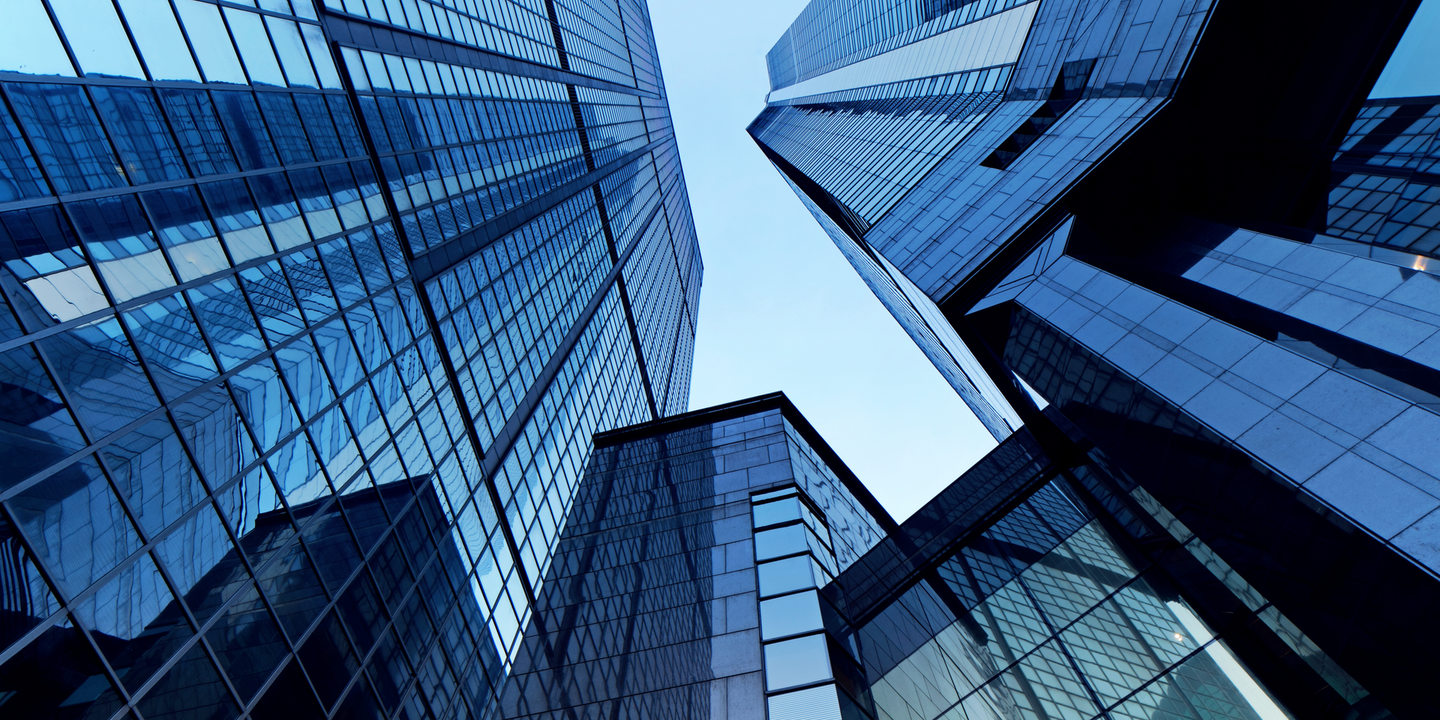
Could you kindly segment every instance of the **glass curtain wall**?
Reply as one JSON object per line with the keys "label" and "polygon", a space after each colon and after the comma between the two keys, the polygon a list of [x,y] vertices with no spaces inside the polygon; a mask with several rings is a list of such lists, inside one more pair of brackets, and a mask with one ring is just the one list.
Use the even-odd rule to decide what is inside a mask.
{"label": "glass curtain wall", "polygon": [[481,717],[492,711],[596,431],[685,410],[701,267],[644,3],[409,2],[132,0],[15,0],[0,28],[0,642],[0,716],[76,718]]}

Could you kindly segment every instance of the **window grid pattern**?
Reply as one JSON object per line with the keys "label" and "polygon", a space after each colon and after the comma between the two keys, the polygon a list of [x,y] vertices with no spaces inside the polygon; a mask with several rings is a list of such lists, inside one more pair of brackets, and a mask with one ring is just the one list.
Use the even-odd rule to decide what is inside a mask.
{"label": "window grid pattern", "polygon": [[436,309],[441,331],[458,376],[466,411],[486,448],[504,426],[569,329],[577,320],[610,268],[597,210],[584,196],[573,198],[519,232],[489,246],[466,262],[426,284],[430,301]]}
{"label": "window grid pattern", "polygon": [[[819,610],[819,603],[826,602],[816,590],[830,582],[837,570],[830,529],[808,496],[792,486],[751,495],[756,567],[758,580],[767,702],[773,720],[807,717],[839,718],[840,696],[835,680],[837,672],[856,676],[855,660],[843,652],[832,652],[833,646],[823,618],[834,613]],[[793,606],[813,603],[814,611],[807,616],[783,611]],[[811,706],[807,715],[793,712],[803,698]],[[847,706],[855,702],[846,697]]]}
{"label": "window grid pattern", "polygon": [[879,0],[824,0],[808,4],[766,56],[772,91],[927,38],[1024,4],[1031,0],[906,0],[902,2]]}
{"label": "window grid pattern", "polygon": [[77,77],[101,77],[339,89],[341,84],[314,9],[308,0],[265,0],[261,9],[221,6],[199,0],[176,0],[175,4],[122,0],[113,3],[84,0],[19,0],[14,19],[0,43],[0,72]]}
{"label": "window grid pattern", "polygon": [[[413,506],[410,480],[440,468],[445,515],[496,518],[487,497],[467,490],[480,481],[470,445],[454,443],[462,431],[394,231],[382,215],[372,223],[358,192],[311,187],[296,200],[301,183],[293,172],[200,184],[6,212],[0,218],[15,257],[6,269],[52,288],[58,298],[89,287],[110,302],[59,328],[43,293],[21,291],[9,308],[9,339],[47,331],[37,342],[9,342],[7,375],[46,404],[34,418],[31,445],[42,453],[38,477],[24,473],[7,479],[6,505],[19,537],[38,554],[24,558],[27,604],[49,609],[35,627],[101,648],[82,656],[98,673],[92,707],[119,706],[128,698],[150,713],[189,711],[182,704],[203,701],[228,714],[250,702],[268,670],[296,650],[327,707],[334,702],[319,686],[358,666],[307,659],[303,632],[329,603],[342,608],[345,580],[397,570],[373,565],[380,535],[350,514],[384,518]],[[461,566],[478,583],[499,584],[512,564],[503,546],[481,546]],[[258,599],[246,578],[254,576],[265,594],[295,592],[313,599],[298,606]],[[482,633],[490,608],[466,610],[435,595],[436,608],[470,613]],[[6,665],[41,661],[42,645],[14,653]],[[343,647],[363,632],[347,620],[333,629]],[[391,606],[395,623],[413,623],[418,604]],[[237,632],[260,644],[258,654],[224,639]],[[161,673],[171,652],[184,657],[148,689],[143,682]],[[434,637],[412,626],[405,641],[422,647]],[[434,546],[406,554],[423,566]],[[70,262],[69,271],[34,274],[58,262]],[[453,554],[463,546],[458,535],[441,543]],[[125,682],[105,681],[101,661]],[[56,252],[34,255],[37,242],[56,246]],[[267,658],[257,678],[246,661]],[[346,235],[341,217],[364,223]],[[367,553],[373,569],[353,575]],[[56,496],[60,477],[73,489]]]}
{"label": "window grid pattern", "polygon": [[577,717],[740,718],[765,717],[764,695],[758,682],[727,694],[728,682],[757,679],[763,671],[758,641],[749,492],[782,485],[787,462],[781,412],[772,405],[767,410],[684,429],[659,431],[621,442],[602,443],[591,456],[542,590],[537,594],[536,613],[544,621],[531,624],[501,705],[504,717],[535,718],[573,714]]}
{"label": "window grid pattern", "polygon": [[[0,630],[0,696],[7,712],[50,717],[445,717],[489,714],[529,613],[527,578],[542,577],[593,432],[651,417],[618,288],[602,286],[608,251],[590,189],[423,286],[410,276],[409,238],[442,241],[558,186],[549,174],[585,172],[572,107],[580,107],[595,158],[609,163],[650,142],[646,124],[670,134],[665,102],[585,89],[578,104],[554,83],[376,55],[387,84],[375,88],[366,56],[349,63],[355,96],[343,86],[315,9],[304,0],[263,0],[254,9],[190,0],[20,0],[0,33],[0,396],[7,470],[0,480],[0,609],[9,619]],[[537,405],[496,478],[508,515],[491,503],[464,386],[453,387],[444,361],[477,344],[480,323],[527,353],[505,370],[531,385],[592,295],[607,293]],[[648,174],[636,185],[612,181],[606,203],[625,207],[638,187],[655,207],[664,174],[665,206],[677,218],[652,241],[685,244],[689,289],[653,286],[666,297],[699,291],[699,259],[672,142],[665,162],[644,156],[623,171]],[[628,2],[622,9],[647,59],[653,89],[660,89],[645,9]],[[449,305],[464,268],[500,301]],[[401,108],[394,117],[354,116],[359,97]],[[419,174],[387,173],[387,163],[415,162]],[[523,547],[523,569],[509,551],[508,529]],[[408,221],[434,209],[418,235]],[[426,2],[382,5],[408,13]],[[665,321],[694,335],[673,311]],[[638,238],[643,214],[624,230]]]}
{"label": "window grid pattern", "polygon": [[1219,664],[1230,655],[1167,586],[1160,572],[1133,567],[1102,526],[1070,501],[1054,482],[1043,488],[937,571],[945,589],[959,598],[968,616],[956,619],[932,585],[919,584],[860,631],[876,712],[892,718],[938,718],[954,712],[1057,717],[1149,717],[1158,712],[1180,717],[1259,718],[1254,708]]}
{"label": "window grid pattern", "polygon": [[[554,0],[556,25],[562,38],[569,68],[574,71],[626,86],[637,86],[637,80],[631,60],[627,35],[632,19],[628,22],[622,18],[622,4],[615,2],[595,3],[578,0]],[[643,21],[648,28],[648,17]]]}
{"label": "window grid pattern", "polygon": [[559,376],[542,397],[539,408],[524,427],[516,448],[496,475],[496,483],[510,499],[505,507],[506,517],[521,548],[521,560],[529,577],[544,578],[551,562],[554,543],[566,521],[589,445],[588,438],[595,433],[650,419],[636,359],[617,289],[612,288],[576,349],[566,360]]}
{"label": "window grid pattern", "polygon": [[626,33],[627,48],[636,88],[662,96],[664,92],[663,81],[658,56],[655,50],[656,44],[647,5],[637,0],[619,0],[622,25]]}
{"label": "window grid pattern", "polygon": [[544,2],[536,0],[341,0],[323,0],[327,9],[368,18],[423,34],[554,67],[560,67],[559,54],[556,50]]}
{"label": "window grid pattern", "polygon": [[[839,202],[860,220],[862,229],[873,225],[967,136],[1002,99],[1011,68],[1005,67],[955,74],[917,83],[895,83],[903,88],[879,87],[875,93],[882,99],[768,106],[748,129],[753,138],[780,155]],[[919,90],[928,94],[914,97],[888,97],[902,90]]]}
{"label": "window grid pattern", "polygon": [[[562,84],[374,52],[345,49],[346,66],[358,90],[361,110],[401,217],[401,223],[412,251],[418,254],[441,245],[584,174],[588,168],[566,86]],[[650,141],[635,97],[579,87],[581,114],[595,166],[601,166]]]}
{"label": "window grid pattern", "polygon": [[1440,105],[1429,99],[1372,100],[1364,106],[1336,154],[1335,183],[1329,194],[1327,234],[1433,256],[1440,251]]}

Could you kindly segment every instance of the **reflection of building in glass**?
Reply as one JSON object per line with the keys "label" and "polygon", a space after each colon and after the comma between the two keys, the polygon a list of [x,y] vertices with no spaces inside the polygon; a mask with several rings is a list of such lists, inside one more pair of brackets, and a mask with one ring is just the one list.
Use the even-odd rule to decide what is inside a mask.
{"label": "reflection of building in glass", "polygon": [[702,268],[645,4],[596,0],[366,3],[266,0],[254,7],[205,0],[17,0],[0,23],[0,562],[0,717],[482,717],[492,714],[596,432],[685,410]]}
{"label": "reflection of building in glass", "polygon": [[602,434],[577,494],[577,513],[567,526],[501,702],[504,717],[821,718],[970,718],[1151,717],[1254,719],[1283,717],[1219,632],[1197,616],[1190,599],[1210,591],[1217,577],[1172,573],[1193,568],[1160,561],[1153,534],[1163,528],[1106,508],[1119,482],[1094,462],[1061,469],[1026,430],[1019,431],[908,521],[897,526],[782,395],[769,395]]}
{"label": "reflection of building in glass", "polygon": [[[1100,503],[1085,509],[1132,533],[1179,587],[1210,578],[1184,599],[1296,717],[1440,716],[1428,677],[1440,631],[1424,620],[1440,606],[1440,465],[1430,447],[1440,427],[1440,283],[1435,274],[1440,224],[1436,97],[1367,97],[1420,2],[1409,0],[1368,4],[1030,1],[921,3],[814,0],[768,54],[771,92],[749,132],[861,276],[1003,445],[1024,434]],[[1014,597],[973,595],[988,573],[967,565],[946,571],[961,606],[986,608],[965,637],[983,643],[997,666],[1033,646],[1048,654],[1047,677],[1088,672],[1069,635],[1102,633],[1049,610],[1043,591],[1057,566],[1044,561],[1019,575]],[[1148,639],[1129,643],[1112,679],[1032,697],[1022,692],[1043,668],[1005,674],[1015,711],[1027,717],[1219,713],[1191,678],[1148,700],[1106,694],[1182,648]],[[1169,586],[1145,581],[1149,588],[1105,601],[1108,627],[1145,627],[1173,610]],[[962,709],[916,708],[915,715],[975,717],[968,699]],[[1127,554],[1128,565],[1095,565],[1144,577],[1145,566]]]}

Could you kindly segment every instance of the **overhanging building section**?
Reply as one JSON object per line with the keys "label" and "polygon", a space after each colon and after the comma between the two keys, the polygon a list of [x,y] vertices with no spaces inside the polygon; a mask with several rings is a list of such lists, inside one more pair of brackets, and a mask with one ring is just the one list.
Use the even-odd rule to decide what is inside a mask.
{"label": "overhanging building section", "polygon": [[[1434,97],[1367,98],[1418,3],[1382,3],[1359,11],[1341,6],[1154,1],[1122,3],[1039,2],[1029,25],[1006,38],[1023,44],[980,122],[921,162],[890,162],[935,122],[922,111],[886,117],[891,154],[874,150],[868,126],[840,101],[876,101],[875,87],[825,88],[826,96],[794,97],[795,89],[906,48],[921,49],[941,33],[934,8],[902,3],[812,3],[770,53],[771,101],[750,133],[877,295],[983,420],[1012,415],[1016,420],[986,425],[1002,440],[1021,425],[1071,484],[1094,485],[1074,469],[1091,462],[1114,480],[1107,513],[1128,502],[1131,522],[1165,529],[1144,543],[1201,543],[1189,557],[1231,579],[1215,597],[1185,596],[1199,617],[1213,607],[1270,629],[1233,647],[1250,669],[1281,662],[1263,646],[1311,659],[1287,678],[1257,670],[1264,685],[1297,716],[1429,716],[1434,701],[1412,690],[1427,659],[1416,654],[1407,626],[1439,603],[1440,468],[1413,442],[1435,428],[1440,364],[1432,355],[1440,288],[1433,273],[1439,219],[1432,196],[1436,127]],[[909,79],[884,97],[897,107],[932,108],[961,103],[967,90],[938,76]],[[978,28],[992,2],[943,7]],[[852,188],[903,187],[898,199],[877,206]]]}
{"label": "overhanging building section", "polygon": [[1270,683],[1292,682],[1308,661],[1341,678],[1272,607],[1235,623],[1236,602],[1219,602],[1212,589],[1224,574],[1203,543],[1136,515],[1140,507],[1095,457],[1051,458],[1023,428],[903,524],[895,524],[785,397],[777,393],[601,434],[518,659],[504,689],[505,718],[555,716],[769,718],[773,720],[942,717],[1179,716],[1249,719],[1281,713],[1232,651],[1265,642],[1294,648],[1283,661],[1257,671]]}

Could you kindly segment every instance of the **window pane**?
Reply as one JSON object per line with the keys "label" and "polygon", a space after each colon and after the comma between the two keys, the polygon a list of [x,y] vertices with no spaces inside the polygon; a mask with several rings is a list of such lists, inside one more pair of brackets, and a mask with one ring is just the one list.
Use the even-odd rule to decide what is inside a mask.
{"label": "window pane", "polygon": [[129,195],[76,203],[69,206],[77,227],[106,284],[117,302],[121,302],[170,287],[176,284],[159,246],[134,196]]}
{"label": "window pane", "polygon": [[243,59],[252,83],[285,87],[285,81],[270,44],[260,17],[255,14],[226,7],[225,15]]}
{"label": "window pane", "polygon": [[6,5],[6,20],[0,23],[0,70],[41,75],[54,75],[75,76],[75,71],[40,0],[10,0]]}
{"label": "window pane", "polygon": [[82,87],[19,83],[7,85],[17,118],[28,132],[40,160],[49,171],[59,194],[124,186],[126,181]]}
{"label": "window pane", "polygon": [[194,189],[185,187],[155,191],[142,195],[142,200],[155,222],[162,244],[168,251],[175,269],[182,281],[194,280],[215,273],[229,265],[224,252]]}
{"label": "window pane", "polygon": [[806,531],[804,524],[799,524],[776,529],[758,532],[755,536],[756,550],[756,559],[762,560],[789,555],[807,550]]}
{"label": "window pane", "polygon": [[316,79],[299,32],[296,23],[266,16],[265,22],[271,33],[287,78],[291,86],[317,87]]}
{"label": "window pane", "polygon": [[761,601],[760,609],[763,639],[767,640],[793,634],[821,629],[823,625],[817,592],[812,591]]}
{"label": "window pane", "polygon": [[758,569],[761,596],[769,596],[807,588],[815,587],[815,579],[813,569],[813,561],[807,555],[761,564]]}
{"label": "window pane", "polygon": [[765,658],[767,690],[771,691],[831,679],[830,667],[825,637],[821,634],[765,645]]}
{"label": "window pane", "polygon": [[248,92],[214,92],[215,101],[225,127],[228,132],[243,169],[250,170],[279,165],[279,161],[253,95]]}
{"label": "window pane", "polygon": [[135,184],[184,179],[188,174],[154,96],[148,89],[96,86],[93,91],[98,108],[108,125],[126,170]]}
{"label": "window pane", "polygon": [[166,0],[120,0],[120,5],[153,80],[181,80],[200,81],[200,76],[169,4]]}
{"label": "window pane", "polygon": [[770,720],[842,720],[843,717],[835,685],[827,685],[770,697],[768,703]]}
{"label": "window pane", "polygon": [[175,0],[180,15],[208,82],[221,82],[243,84],[247,82],[229,35],[222,20],[218,6],[193,0]]}
{"label": "window pane", "polygon": [[238,167],[228,144],[219,118],[208,94],[202,91],[192,91],[160,89],[160,96],[182,149],[194,175],[205,175],[234,172]]}
{"label": "window pane", "polygon": [[753,506],[755,528],[759,528],[799,519],[801,518],[799,500],[791,498],[774,502]]}
{"label": "window pane", "polygon": [[144,75],[111,0],[51,0],[51,6],[77,60],[86,74],[130,77],[144,79]]}
{"label": "window pane", "polygon": [[4,106],[0,103],[0,203],[26,198],[48,195],[48,188],[35,160],[24,141],[17,124]]}

